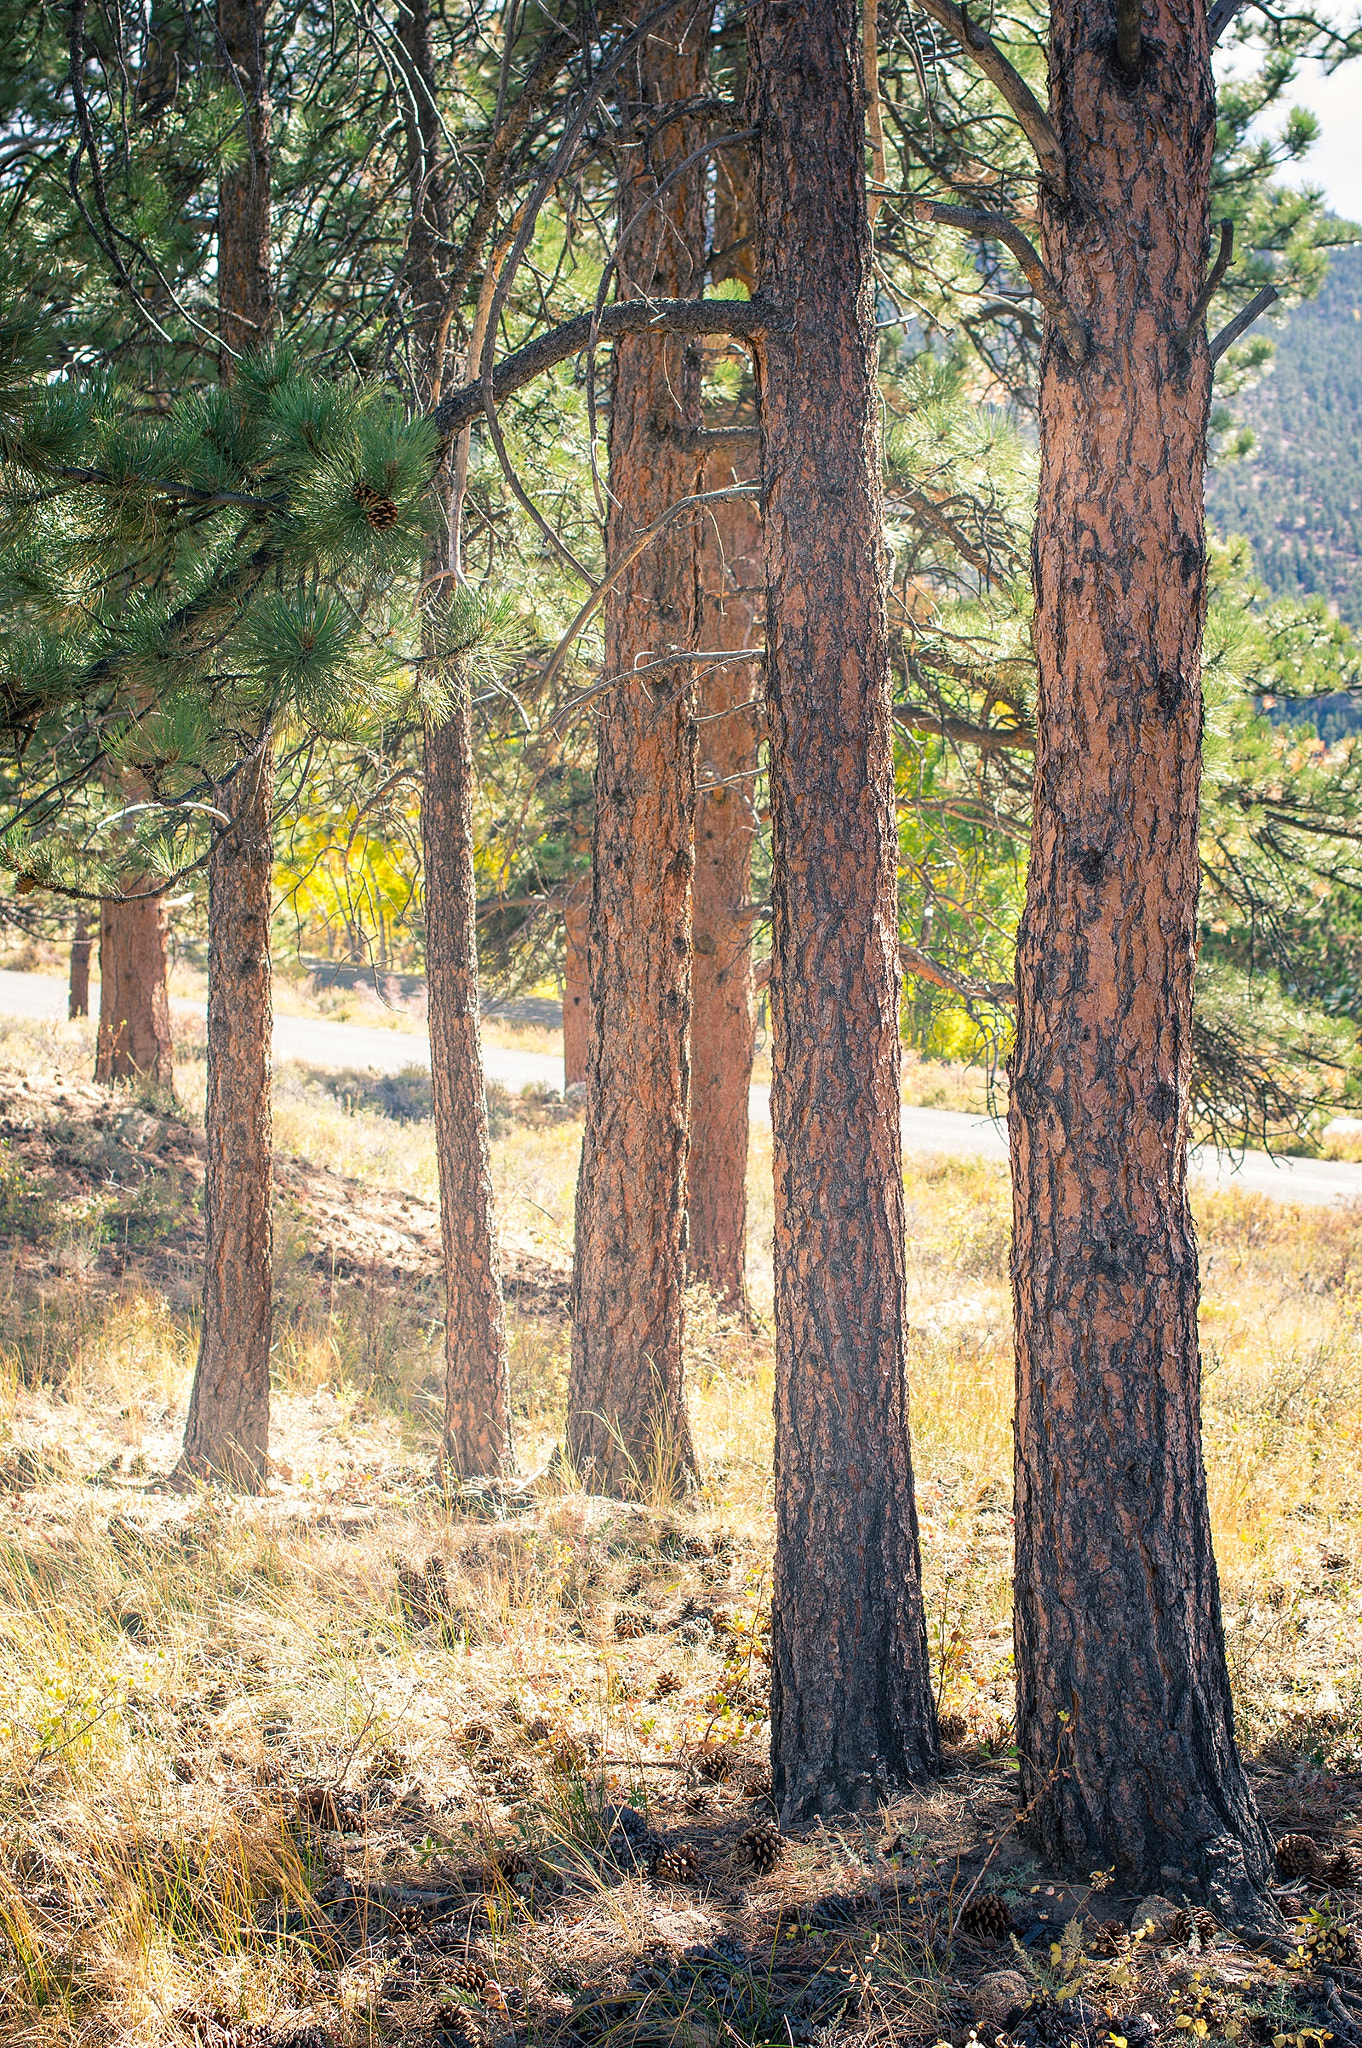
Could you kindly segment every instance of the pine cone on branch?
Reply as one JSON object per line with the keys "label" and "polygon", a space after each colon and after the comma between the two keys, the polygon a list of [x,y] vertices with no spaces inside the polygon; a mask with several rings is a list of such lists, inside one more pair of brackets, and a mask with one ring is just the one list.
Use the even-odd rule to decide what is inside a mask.
{"label": "pine cone on branch", "polygon": [[400,515],[396,504],[386,493],[366,481],[361,480],[354,485],[352,494],[355,502],[362,510],[367,521],[376,531],[386,531],[396,523]]}

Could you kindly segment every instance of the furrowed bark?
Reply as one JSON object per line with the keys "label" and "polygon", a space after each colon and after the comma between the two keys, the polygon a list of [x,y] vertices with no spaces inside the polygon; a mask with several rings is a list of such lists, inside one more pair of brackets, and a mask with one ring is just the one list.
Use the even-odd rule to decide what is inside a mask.
{"label": "furrowed bark", "polygon": [[895,817],[882,550],[873,286],[864,186],[862,89],[855,0],[759,0],[749,14],[749,109],[756,126],[756,221],[762,289],[797,307],[794,332],[761,344],[767,610],[767,703],[773,838],[772,1113],[775,1172],[776,1526],[773,1608],[772,1760],[775,1795],[784,1821],[870,1805],[937,1762],[938,1744],[928,1666],[908,1428],[904,1300],[904,1201],[900,1149]]}
{"label": "furrowed bark", "polygon": [[[692,670],[684,665],[603,695],[598,710],[590,937],[592,1018],[586,1127],[577,1196],[567,1451],[585,1485],[621,1494],[674,1493],[687,1487],[697,1469],[683,1395],[685,1190],[689,1071],[691,877],[696,754]],[[614,353],[609,450],[612,501],[607,536],[611,561],[670,504],[698,489],[700,457],[684,451],[668,428],[693,421],[698,401],[698,360],[681,339],[629,338],[619,340]],[[648,658],[698,645],[694,530],[679,519],[627,571],[610,592],[605,613],[606,674],[629,672]],[[650,164],[639,131],[657,106],[698,97],[704,85],[707,21],[679,17],[649,39],[621,92],[630,152],[620,198],[620,219],[630,222],[669,167],[694,149],[693,121],[672,121],[655,139]],[[620,258],[620,291],[680,296],[701,291],[705,241],[699,170],[677,181],[631,234]]]}
{"label": "furrowed bark", "polygon": [[[162,896],[133,896],[132,900],[105,898],[100,904],[100,1002],[95,1077],[101,1083],[148,1083],[165,1090],[173,1089],[173,1044],[168,1006],[166,952],[167,914]],[[87,927],[83,941],[85,966],[77,1011],[77,949],[82,943],[79,933],[72,950],[70,1015],[88,1015],[90,940]],[[149,878],[138,876],[128,882],[130,892],[149,885]]]}
{"label": "furrowed bark", "polygon": [[[751,998],[751,872],[755,822],[756,715],[750,703],[759,678],[758,668],[732,663],[701,672],[698,688],[701,777],[694,827],[692,1086],[687,1192],[690,1277],[707,1285],[729,1311],[746,1315],[746,1180],[755,1022]],[[749,647],[758,631],[763,570],[760,514],[752,500],[721,504],[702,530],[698,567],[701,595],[700,640],[706,648]],[[742,478],[731,463],[712,456],[706,465],[702,488],[717,489]]]}
{"label": "furrowed bark", "polygon": [[[490,1144],[478,1004],[477,894],[472,831],[476,776],[470,691],[460,675],[439,674],[449,705],[447,714],[427,721],[423,755],[422,825],[428,1007],[445,1294],[445,1409],[441,1458],[458,1477],[495,1477],[513,1465],[508,1347],[490,1166]],[[420,404],[437,406],[447,365],[450,297],[445,274],[448,244],[447,176],[428,0],[414,0],[401,16],[401,45],[408,84],[406,134],[412,213],[407,266]],[[460,579],[451,455],[447,452],[434,484],[445,515],[424,567],[429,613],[422,627],[424,658],[436,668],[437,612]]]}
{"label": "furrowed bark", "polygon": [[270,1054],[272,1017],[269,930],[272,880],[271,761],[264,751],[241,768],[231,789],[216,792],[216,801],[232,818],[210,858],[204,1213],[205,1245],[201,1339],[180,1466],[186,1476],[220,1479],[245,1492],[262,1491],[268,1475],[269,1365],[272,1325],[271,1141]]}
{"label": "furrowed bark", "polygon": [[76,911],[69,961],[68,1018],[72,1020],[89,1016],[89,972],[92,944],[89,917],[82,907]]}
{"label": "furrowed bark", "polygon": [[508,1351],[490,1167],[490,1145],[479,1022],[472,808],[475,783],[470,693],[461,687],[456,710],[425,733],[422,815],[428,1004],[446,1302],[444,1460],[461,1477],[494,1476],[512,1465]]}
{"label": "furrowed bark", "polygon": [[588,1068],[591,1016],[589,966],[589,941],[591,882],[589,875],[571,884],[564,906],[565,952],[563,998],[564,1088],[586,1081]]}
{"label": "furrowed bark", "polygon": [[1205,278],[1214,97],[1204,0],[1146,0],[1136,75],[1117,65],[1113,11],[1059,0],[1051,10],[1052,111],[1073,179],[1073,205],[1044,198],[1045,260],[1093,344],[1081,368],[1047,335],[1040,396],[1042,466],[1035,547],[1038,698],[1032,851],[1017,961],[1018,1029],[1010,1092],[1017,1367],[1015,1639],[1025,1831],[1049,1863],[1085,1870],[1114,1864],[1123,1884],[1201,1888],[1228,1919],[1254,1920],[1272,1852],[1236,1753],[1200,1438],[1197,1250],[1186,1185],[1197,899],[1204,545],[1202,482],[1211,370],[1204,336],[1181,337]]}
{"label": "furrowed bark", "polygon": [[[269,1360],[272,1331],[272,1144],[270,1090],[272,1022],[270,939],[272,896],[272,750],[263,742],[215,793],[217,809],[227,820],[209,863],[208,1078],[205,1111],[205,1266],[200,1347],[181,1464],[185,1476],[220,1478],[245,1491],[263,1490],[268,1476]],[[264,37],[269,0],[218,0],[217,25],[221,52],[241,104],[245,160],[220,180],[218,233],[220,372],[230,384],[239,357],[268,343],[276,319],[271,276],[271,138]]]}

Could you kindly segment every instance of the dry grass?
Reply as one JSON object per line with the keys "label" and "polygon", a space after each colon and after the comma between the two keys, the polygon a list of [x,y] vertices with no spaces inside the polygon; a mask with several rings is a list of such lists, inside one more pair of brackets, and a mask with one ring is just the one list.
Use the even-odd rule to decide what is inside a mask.
{"label": "dry grass", "polygon": [[[1011,1379],[1005,1174],[990,1163],[913,1158],[907,1168],[913,1414],[932,1652],[959,1773],[872,1826],[815,1832],[763,1880],[731,1863],[764,1747],[762,1642],[771,1546],[770,1133],[755,1132],[751,1160],[751,1281],[757,1330],[725,1322],[705,1297],[692,1302],[689,1387],[707,1484],[686,1508],[610,1506],[541,1480],[528,1501],[452,1500],[434,1477],[440,1386],[439,1303],[427,1281],[322,1280],[316,1207],[281,1201],[273,1447],[280,1478],[259,1503],[167,1494],[193,1366],[195,1312],[127,1251],[111,1266],[107,1204],[73,1216],[6,1165],[0,1281],[0,2039],[37,2043],[466,2042],[788,2042],[840,2023],[878,2041],[965,2036],[951,2007],[991,1958],[951,1934],[950,1885],[989,1863],[1018,1915],[1105,1917],[1108,1903],[1045,1888],[1009,1837]],[[1280,1808],[1318,1794],[1323,1830],[1361,1802],[1362,1603],[1362,1215],[1202,1195],[1206,1454],[1240,1724]],[[275,1113],[280,1149],[405,1204],[434,1199],[434,1163],[424,1086],[283,1071]],[[494,1100],[494,1167],[503,1220],[557,1272],[569,1251],[580,1121],[550,1101]],[[561,1431],[568,1355],[562,1307],[534,1299],[511,1314],[521,1467],[542,1473]],[[1094,2048],[1135,1998],[1168,2018],[1193,1997],[1167,1953],[1110,1965],[1083,1959],[1079,2039]],[[627,1796],[668,1843],[696,1849],[699,1882],[639,1876],[609,1815]],[[0,1027],[0,1065],[79,1064],[89,1033],[61,1025]],[[740,1945],[742,2000],[729,2006],[683,1951],[722,1936]],[[1311,2016],[1283,1979],[1258,1999],[1269,2032],[1299,2033]],[[860,1902],[841,1931],[788,1934],[829,1891]],[[493,1994],[458,1985],[453,1965],[470,1953],[492,1972]],[[694,1774],[714,1752],[737,1759],[726,1781]],[[1028,1959],[1040,2003],[1062,1983]],[[192,1057],[176,1077],[187,1101],[202,1084]]]}

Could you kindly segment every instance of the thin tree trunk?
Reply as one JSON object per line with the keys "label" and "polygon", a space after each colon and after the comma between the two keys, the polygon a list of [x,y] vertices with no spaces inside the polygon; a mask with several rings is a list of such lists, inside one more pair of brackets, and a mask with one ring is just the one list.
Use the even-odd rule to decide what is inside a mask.
{"label": "thin tree trunk", "polygon": [[446,1294],[444,1457],[458,1476],[495,1475],[513,1463],[509,1397],[509,1360],[490,1168],[490,1145],[479,1025],[472,817],[474,770],[470,699],[464,689],[457,713],[425,734],[422,813],[428,1007]]}
{"label": "thin tree trunk", "polygon": [[[218,810],[226,820],[209,864],[209,906],[204,1278],[201,1339],[181,1469],[195,1476],[216,1475],[243,1490],[263,1490],[268,1471],[269,1361],[272,1327],[272,1229],[270,920],[272,904],[272,751],[263,738],[238,771],[215,792]],[[243,159],[220,181],[218,228],[220,371],[230,384],[239,356],[267,343],[275,320],[270,265],[270,108],[265,71],[264,32],[269,0],[218,0],[219,43],[242,107]]]}
{"label": "thin tree trunk", "polygon": [[591,1020],[589,968],[589,937],[591,885],[589,875],[571,884],[564,905],[565,954],[563,995],[564,1085],[569,1087],[585,1081],[587,1076]]}
{"label": "thin tree trunk", "polygon": [[775,1177],[776,1422],[772,1722],[773,1782],[783,1820],[870,1806],[937,1761],[937,1734],[928,1667],[908,1426],[904,1300],[904,1207],[900,1139],[895,813],[882,548],[873,286],[864,187],[862,75],[857,44],[858,0],[759,0],[749,14],[749,112],[756,127],[756,224],[762,289],[796,311],[794,331],[761,346],[767,587],[767,705],[773,837],[772,1107]]}
{"label": "thin tree trunk", "polygon": [[[694,828],[692,1088],[687,1190],[690,1277],[709,1286],[728,1310],[746,1315],[746,1188],[750,1090],[755,1038],[751,985],[751,871],[755,824],[756,715],[750,706],[760,671],[732,663],[703,673],[699,687],[701,782]],[[762,574],[760,515],[751,500],[719,504],[702,531],[698,569],[701,593],[700,639],[706,649],[750,646],[757,630]],[[739,478],[731,462],[710,459],[703,478],[706,490],[722,488]]]}
{"label": "thin tree trunk", "polygon": [[[173,1046],[167,992],[166,938],[168,918],[163,896],[105,898],[100,905],[100,1002],[95,1077],[101,1083],[146,1082],[167,1090],[173,1088]],[[82,1015],[88,1012],[88,969],[90,941],[85,937],[85,966]],[[146,885],[149,877],[130,877],[130,891]],[[75,951],[73,947],[72,1000],[75,986]]]}
{"label": "thin tree trunk", "polygon": [[216,800],[232,816],[210,859],[205,1183],[204,1190],[205,1257],[200,1348],[184,1443],[182,1468],[196,1477],[217,1477],[243,1491],[262,1491],[268,1474],[269,1374],[272,1310],[270,1039],[272,1017],[269,931],[272,875],[271,764],[264,750],[239,770],[230,793],[220,790]]}
{"label": "thin tree trunk", "polygon": [[1205,277],[1214,92],[1203,0],[1145,0],[1141,65],[1129,76],[1115,62],[1114,18],[1075,0],[1057,0],[1051,15],[1051,103],[1077,200],[1045,203],[1045,257],[1062,293],[1091,331],[1088,359],[1077,369],[1053,330],[1046,339],[1041,390],[1042,469],[1036,531],[1038,707],[1032,852],[1017,962],[1018,1032],[1010,1089],[1017,1367],[1015,1639],[1025,1829],[1049,1862],[1085,1870],[1114,1864],[1123,1883],[1206,1888],[1222,1915],[1256,1918],[1271,1851],[1237,1756],[1200,1441],[1197,1250],[1187,1191],[1187,1131],[1197,905],[1204,543],[1202,482],[1211,369],[1204,337],[1178,339]]}
{"label": "thin tree trunk", "polygon": [[[697,1469],[683,1393],[685,1201],[689,1072],[691,878],[696,749],[691,669],[682,667],[605,695],[597,721],[591,929],[591,1030],[586,1127],[577,1196],[567,1448],[572,1464],[593,1489],[627,1494],[683,1490]],[[698,411],[698,357],[682,340],[650,336],[622,339],[615,346],[611,400],[609,558],[616,561],[639,530],[699,486],[699,457],[686,453],[673,429],[693,423]],[[622,114],[631,161],[621,182],[620,220],[631,221],[661,179],[697,145],[693,120],[677,118],[656,130],[649,161],[641,132],[659,107],[700,96],[706,77],[707,20],[677,19],[644,45]],[[615,587],[606,607],[606,672],[622,674],[647,657],[694,646],[698,612],[694,534],[679,521],[645,552]],[[620,290],[697,297],[702,289],[705,236],[699,171],[679,178],[629,237],[622,252]]]}
{"label": "thin tree trunk", "polygon": [[82,907],[76,914],[70,952],[69,969],[68,1017],[72,1020],[87,1017],[89,1013],[89,974],[92,943],[89,917]]}
{"label": "thin tree trunk", "polygon": [[[461,678],[445,676],[454,704],[447,719],[429,724],[425,735],[422,810],[428,1011],[446,1301],[444,1460],[457,1476],[494,1476],[513,1466],[507,1335],[496,1230],[478,1000],[477,898],[472,824],[476,777],[470,694]],[[412,216],[408,247],[408,282],[417,354],[418,401],[427,410],[437,405],[446,364],[449,306],[442,265],[448,245],[446,168],[427,0],[415,0],[402,16],[399,34],[409,88],[405,115]],[[438,631],[433,618],[459,581],[458,505],[448,456],[435,480],[445,519],[425,565],[429,619],[422,625],[425,658],[434,663]]]}

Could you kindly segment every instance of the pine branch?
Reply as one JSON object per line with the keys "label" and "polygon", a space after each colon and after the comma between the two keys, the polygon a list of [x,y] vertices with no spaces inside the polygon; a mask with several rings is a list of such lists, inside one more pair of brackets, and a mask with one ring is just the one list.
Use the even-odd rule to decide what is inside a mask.
{"label": "pine branch", "polygon": [[1067,166],[1062,145],[1049,116],[1024,79],[989,36],[970,20],[964,5],[956,5],[953,0],[919,0],[924,12],[942,27],[969,53],[999,92],[1019,122],[1037,158],[1042,181],[1057,197],[1066,198],[1069,192]]}
{"label": "pine branch", "polygon": [[1035,746],[1035,731],[1028,727],[1000,727],[980,726],[954,715],[934,713],[928,705],[894,705],[894,720],[907,731],[944,738],[977,747],[984,751],[1033,751]]}
{"label": "pine branch", "polygon": [[[548,370],[582,352],[594,336],[607,341],[624,334],[650,331],[750,338],[773,332],[790,331],[792,316],[758,297],[752,300],[622,300],[603,309],[598,318],[587,312],[545,333],[497,364],[493,377],[493,399],[500,402]],[[440,433],[450,435],[475,418],[485,405],[482,378],[455,389],[442,399],[431,416]]]}
{"label": "pine branch", "polygon": [[1226,219],[1219,222],[1220,246],[1211,270],[1192,310],[1178,337],[1178,347],[1184,351],[1189,349],[1219,285],[1231,262],[1233,253],[1234,225],[1232,220]]}
{"label": "pine branch", "polygon": [[1033,291],[1055,323],[1071,361],[1077,366],[1087,358],[1088,343],[1083,324],[1070,308],[1034,246],[1018,226],[1002,214],[918,199],[912,207],[917,218],[956,227],[980,238],[1001,241],[1016,258]]}
{"label": "pine branch", "polygon": [[1214,364],[1264,311],[1279,298],[1279,294],[1274,286],[1269,285],[1264,287],[1214,339],[1209,346],[1211,360]]}

